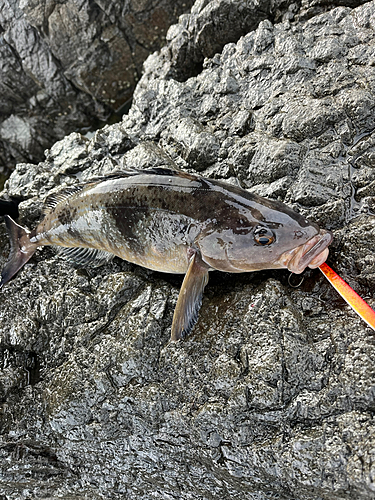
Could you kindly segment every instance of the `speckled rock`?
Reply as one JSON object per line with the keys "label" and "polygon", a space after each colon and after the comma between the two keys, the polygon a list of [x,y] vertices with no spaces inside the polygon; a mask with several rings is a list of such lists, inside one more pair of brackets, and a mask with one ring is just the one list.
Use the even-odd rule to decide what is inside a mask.
{"label": "speckled rock", "polygon": [[[38,251],[17,277],[1,291],[0,325],[1,469],[0,495],[7,499],[163,499],[334,500],[375,498],[374,468],[375,348],[373,333],[347,306],[318,271],[306,270],[303,283],[295,288],[286,271],[268,271],[238,275],[211,273],[197,325],[185,342],[169,343],[170,325],[182,278],[153,272],[117,259],[99,269],[76,270],[47,248]],[[171,51],[164,50],[149,57],[129,114],[121,123],[103,128],[90,141],[75,132],[53,146],[39,165],[19,164],[7,183],[3,195],[20,198],[20,222],[31,227],[38,221],[43,199],[50,190],[123,167],[172,166],[237,183],[254,192],[282,200],[335,233],[329,263],[375,308],[375,128],[374,1],[355,8],[337,7],[306,20],[301,9],[293,22],[285,18],[275,25],[264,19],[255,30],[225,45],[221,53],[205,59],[201,72],[182,81],[174,78]],[[5,262],[9,248],[4,225],[0,223],[0,265]],[[197,3],[196,11],[204,10],[204,2]],[[189,32],[188,18],[180,20]]]}
{"label": "speckled rock", "polygon": [[143,62],[149,54],[161,47],[165,41],[165,34],[172,23],[193,4],[193,0],[158,1],[154,0],[130,0],[125,2],[113,0],[60,0],[11,0],[0,4],[0,186],[2,173],[8,172],[16,162],[39,161],[43,159],[43,151],[66,134],[79,129],[96,127],[112,113],[117,112],[130,100],[136,83],[140,76]]}
{"label": "speckled rock", "polygon": [[[0,185],[17,162],[40,161],[43,157],[43,151],[71,131],[95,129],[110,115],[113,122],[128,108],[135,85],[142,72],[142,64],[148,55],[159,48],[167,40],[167,46],[163,49],[168,66],[168,74],[175,79],[183,81],[200,73],[205,57],[212,57],[230,42],[235,42],[243,35],[256,28],[261,20],[305,20],[330,8],[325,0],[303,0],[300,5],[292,0],[207,0],[197,1],[188,15],[193,0],[168,1],[140,0],[121,2],[114,0],[42,0],[10,0],[0,4]],[[336,5],[357,6],[362,0],[337,0]],[[180,22],[168,29],[181,13]]]}

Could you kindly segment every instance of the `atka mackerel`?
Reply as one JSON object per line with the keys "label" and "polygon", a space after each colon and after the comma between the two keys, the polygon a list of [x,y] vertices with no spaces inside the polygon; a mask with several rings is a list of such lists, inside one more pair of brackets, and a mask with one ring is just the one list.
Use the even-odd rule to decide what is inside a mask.
{"label": "atka mackerel", "polygon": [[119,171],[109,176],[66,188],[48,197],[45,202],[44,219],[31,232],[15,223],[9,216],[5,216],[11,243],[10,257],[2,272],[0,287],[7,283],[30,258],[39,246],[54,245],[69,259],[80,265],[98,265],[115,256],[157,271],[185,274],[174,314],[171,339],[180,339],[190,331],[196,322],[204,288],[208,281],[208,271],[215,270],[237,273],[265,269],[286,268],[295,273],[301,273],[307,266],[314,268],[322,264],[328,256],[328,246],[332,240],[331,233],[318,227],[282,203],[262,198],[237,187],[222,182],[164,168],[155,168],[148,170]]}

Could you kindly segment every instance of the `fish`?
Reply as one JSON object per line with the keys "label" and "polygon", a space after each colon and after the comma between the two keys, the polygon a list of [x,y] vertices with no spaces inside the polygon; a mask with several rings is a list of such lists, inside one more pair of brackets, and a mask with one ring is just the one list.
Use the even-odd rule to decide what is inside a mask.
{"label": "fish", "polygon": [[10,240],[10,256],[1,274],[0,289],[14,276],[32,256],[38,247],[53,246],[66,258],[80,266],[99,266],[115,256],[152,270],[185,275],[180,290],[172,321],[171,340],[176,341],[185,337],[192,329],[197,321],[204,290],[212,270],[233,273],[285,268],[294,273],[300,274],[307,267],[316,268],[326,261],[333,236],[330,231],[323,229],[280,201],[263,198],[240,187],[221,181],[164,167],[139,170],[133,169],[114,172],[108,175],[64,188],[46,197],[42,221],[31,231],[19,225],[9,216],[4,217]]}

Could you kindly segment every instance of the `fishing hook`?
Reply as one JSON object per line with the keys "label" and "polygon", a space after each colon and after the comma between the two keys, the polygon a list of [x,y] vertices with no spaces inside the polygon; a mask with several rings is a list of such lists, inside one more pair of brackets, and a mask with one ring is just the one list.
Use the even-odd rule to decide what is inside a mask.
{"label": "fishing hook", "polygon": [[297,288],[302,284],[304,280],[304,276],[302,276],[300,281],[299,283],[295,285],[291,283],[291,278],[294,274],[295,273],[290,273],[289,277],[288,278],[288,283],[291,287],[296,288]]}

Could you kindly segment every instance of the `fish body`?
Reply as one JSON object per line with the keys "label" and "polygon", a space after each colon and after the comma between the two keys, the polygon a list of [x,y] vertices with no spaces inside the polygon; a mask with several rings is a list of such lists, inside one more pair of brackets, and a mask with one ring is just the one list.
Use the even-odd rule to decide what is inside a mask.
{"label": "fish body", "polygon": [[262,198],[238,187],[223,182],[165,168],[120,172],[65,189],[46,198],[44,220],[30,233],[6,216],[6,221],[11,240],[11,256],[3,271],[0,286],[7,282],[24,264],[39,246],[54,245],[70,259],[80,264],[100,263],[115,255],[130,262],[158,271],[185,274],[172,325],[172,339],[176,340],[189,332],[196,321],[204,287],[208,280],[208,270],[217,270],[236,273],[275,268],[287,268],[294,272],[302,272],[306,266],[317,267],[327,258],[332,235],[309,221],[282,203]]}

